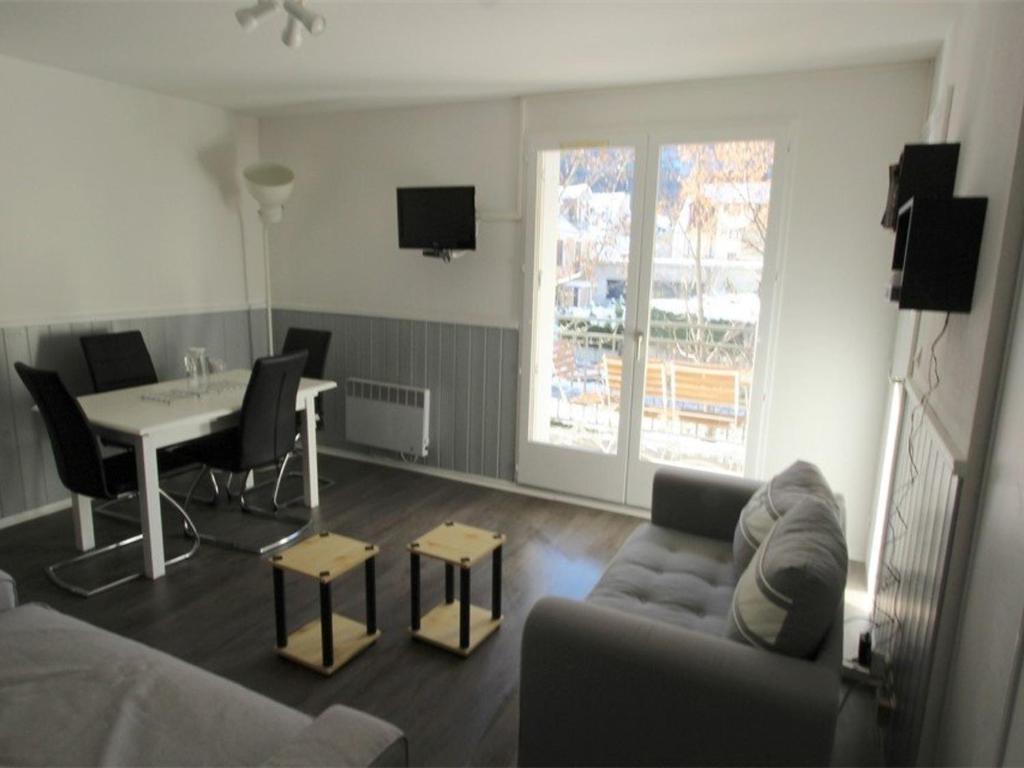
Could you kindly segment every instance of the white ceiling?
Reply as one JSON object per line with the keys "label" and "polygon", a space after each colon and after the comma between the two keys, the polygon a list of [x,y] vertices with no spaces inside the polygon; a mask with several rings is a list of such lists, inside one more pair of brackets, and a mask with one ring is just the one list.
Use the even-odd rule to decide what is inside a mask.
{"label": "white ceiling", "polygon": [[328,19],[326,32],[293,51],[279,41],[285,18],[281,13],[247,35],[237,24],[232,11],[248,2],[170,0],[98,1],[0,1],[0,53],[256,114],[438,102],[628,84],[775,72],[918,59],[933,56],[960,7],[943,2],[683,2],[515,0],[309,2]]}

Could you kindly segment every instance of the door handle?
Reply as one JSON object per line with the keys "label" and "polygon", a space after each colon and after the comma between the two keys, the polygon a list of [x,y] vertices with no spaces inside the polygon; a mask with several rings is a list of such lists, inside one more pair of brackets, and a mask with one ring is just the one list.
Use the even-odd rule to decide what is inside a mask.
{"label": "door handle", "polygon": [[637,330],[635,333],[635,362],[639,362],[641,355],[641,350],[643,346],[645,335],[644,330]]}

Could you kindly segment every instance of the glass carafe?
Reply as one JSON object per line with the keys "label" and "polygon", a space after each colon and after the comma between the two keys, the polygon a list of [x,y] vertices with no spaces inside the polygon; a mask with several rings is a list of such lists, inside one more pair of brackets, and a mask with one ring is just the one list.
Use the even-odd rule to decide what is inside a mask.
{"label": "glass carafe", "polygon": [[184,358],[184,365],[190,388],[201,392],[207,387],[210,370],[210,361],[205,347],[190,347]]}

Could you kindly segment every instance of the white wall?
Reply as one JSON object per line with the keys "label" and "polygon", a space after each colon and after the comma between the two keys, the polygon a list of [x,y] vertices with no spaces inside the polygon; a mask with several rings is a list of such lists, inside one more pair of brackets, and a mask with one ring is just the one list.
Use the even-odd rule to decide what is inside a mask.
{"label": "white wall", "polygon": [[520,315],[522,249],[518,222],[480,222],[476,252],[451,264],[421,257],[418,252],[397,249],[396,187],[464,184],[477,186],[477,209],[509,213],[515,206],[520,127],[518,101],[504,100],[425,108],[380,110],[260,120],[260,147],[264,158],[284,161],[296,171],[297,182],[283,222],[271,230],[273,299],[277,306],[389,317],[517,327]]}
{"label": "white wall", "polygon": [[0,326],[96,319],[116,315],[151,315],[245,306],[247,301],[243,268],[243,239],[252,259],[251,299],[263,299],[258,230],[252,211],[239,218],[237,168],[257,155],[257,125],[254,119],[236,117],[222,110],[0,56],[0,91],[3,95],[0,132]]}
{"label": "white wall", "polygon": [[[905,142],[918,139],[926,115],[931,83],[931,64],[920,63],[756,78],[721,80],[531,97],[524,100],[527,133],[577,131],[580,138],[599,139],[602,128],[680,126],[772,120],[793,124],[795,140],[788,184],[791,191],[781,284],[781,303],[763,472],[774,472],[800,456],[819,462],[837,491],[847,495],[850,553],[858,560],[865,556],[895,312],[881,297],[891,258],[892,236],[879,226],[887,185],[887,168]],[[514,207],[520,125],[516,100],[469,104],[266,119],[259,125],[262,155],[293,165],[299,180],[284,223],[272,233],[275,300],[283,306],[394,317],[517,326],[521,317],[523,245],[521,225],[505,222],[480,223],[480,250],[449,267],[396,248],[394,189],[399,185],[472,183],[478,186],[478,208],[506,211]]]}
{"label": "white wall", "polygon": [[[939,703],[946,702],[934,734],[935,762],[952,765],[998,763],[1017,689],[1021,652],[1024,522],[1021,499],[1022,353],[1024,342],[1019,292],[1016,301],[1016,322],[1003,382],[999,389],[1024,231],[1024,90],[1024,4],[981,4],[968,9],[946,44],[936,88],[954,87],[950,137],[962,143],[956,191],[961,195],[981,195],[989,198],[972,313],[952,317],[946,337],[937,348],[943,380],[931,399],[936,412],[964,453],[967,467],[952,556],[941,637],[944,645],[935,663],[940,671],[949,670],[948,686],[935,686]],[[1017,764],[1021,755],[1020,711],[1014,711],[1015,726],[1005,760]],[[943,319],[936,313],[922,317],[921,345],[930,345]]]}
{"label": "white wall", "polygon": [[[1014,281],[1019,243],[1024,222],[1009,212],[1019,211],[1022,192],[1014,164],[1024,102],[1024,48],[1019,44],[1024,33],[1024,3],[980,3],[969,7],[947,41],[936,79],[937,96],[948,86],[954,87],[948,140],[962,142],[955,190],[958,196],[988,196],[988,206],[972,310],[969,314],[952,315],[947,333],[939,348],[942,359],[942,383],[929,402],[959,448],[966,454],[977,436],[979,409],[987,412],[981,422],[987,422],[998,375]],[[944,317],[939,313],[923,313],[918,354],[927,363],[927,350],[940,328]],[[915,378],[926,388],[926,363],[915,370]]]}
{"label": "white wall", "polygon": [[994,437],[978,519],[975,551],[961,625],[960,652],[955,660],[950,683],[948,707],[940,743],[941,762],[948,765],[999,765],[1008,722],[1012,717],[1015,723],[1010,745],[1016,756],[1008,755],[1007,765],[1019,765],[1024,757],[1024,709],[1015,706],[1021,651],[1021,632],[1024,627],[1024,435],[1024,311],[1018,289],[1016,324],[1011,341]]}

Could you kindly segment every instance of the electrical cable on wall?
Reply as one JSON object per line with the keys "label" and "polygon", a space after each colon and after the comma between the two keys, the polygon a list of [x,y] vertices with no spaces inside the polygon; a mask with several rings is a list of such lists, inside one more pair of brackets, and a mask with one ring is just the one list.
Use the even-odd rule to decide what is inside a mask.
{"label": "electrical cable on wall", "polygon": [[[928,387],[910,414],[907,441],[907,456],[909,467],[906,480],[894,497],[891,509],[892,513],[887,517],[885,537],[885,551],[890,552],[909,527],[903,507],[911,496],[920,473],[915,452],[915,444],[918,433],[924,421],[930,399],[941,383],[940,369],[937,348],[948,329],[951,314],[947,311],[942,327],[930,345],[927,375]],[[892,627],[887,639],[891,645],[895,643],[902,629],[901,623],[897,617],[880,606],[876,600],[874,611],[884,615],[882,621],[876,617],[871,621],[879,631]],[[879,585],[878,594],[885,594],[898,587],[902,579],[902,574],[888,556],[883,564],[884,577]]]}

